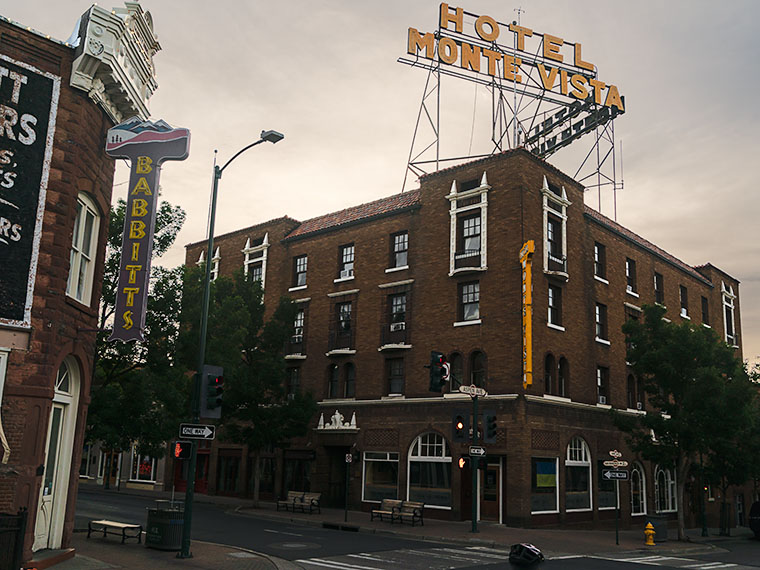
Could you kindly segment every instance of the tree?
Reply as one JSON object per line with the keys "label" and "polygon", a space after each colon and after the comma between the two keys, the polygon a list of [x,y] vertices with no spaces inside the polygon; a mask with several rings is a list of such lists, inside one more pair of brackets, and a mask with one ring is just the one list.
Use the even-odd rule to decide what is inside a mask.
{"label": "tree", "polygon": [[[290,299],[281,297],[269,321],[265,321],[265,307],[260,282],[245,275],[241,269],[231,278],[220,276],[213,282],[210,294],[206,362],[223,367],[225,381],[220,436],[227,440],[245,444],[254,455],[254,503],[258,503],[261,453],[267,448],[284,446],[292,438],[306,434],[309,421],[316,411],[316,403],[310,394],[293,394],[289,398],[285,388],[286,374],[283,347],[292,334],[296,307]],[[181,355],[188,366],[197,366],[198,328],[204,268],[191,268],[186,275],[182,318],[183,328]]]}
{"label": "tree", "polygon": [[[127,202],[120,200],[111,212],[96,346],[94,378],[88,417],[87,441],[100,441],[107,450],[124,450],[136,442],[139,453],[161,458],[164,452],[166,440],[173,436],[180,418],[186,407],[189,383],[183,369],[176,365],[176,344],[179,331],[178,315],[180,311],[182,270],[152,267],[146,321],[146,341],[142,343],[107,342],[113,319],[121,251],[121,242]],[[164,254],[173,243],[185,219],[185,212],[179,207],[162,202],[157,213],[153,258]]]}
{"label": "tree", "polygon": [[629,320],[623,327],[629,346],[627,357],[635,375],[642,381],[649,403],[646,415],[612,414],[617,426],[628,433],[627,440],[632,450],[641,454],[645,459],[674,468],[676,475],[676,500],[678,515],[678,538],[685,541],[684,502],[684,488],[691,469],[701,454],[709,456],[713,447],[718,448],[720,437],[727,437],[740,431],[747,412],[744,407],[753,400],[736,401],[737,397],[749,384],[744,368],[732,349],[718,339],[712,329],[687,323],[677,324],[664,320],[665,309],[660,306],[643,306],[643,320]]}

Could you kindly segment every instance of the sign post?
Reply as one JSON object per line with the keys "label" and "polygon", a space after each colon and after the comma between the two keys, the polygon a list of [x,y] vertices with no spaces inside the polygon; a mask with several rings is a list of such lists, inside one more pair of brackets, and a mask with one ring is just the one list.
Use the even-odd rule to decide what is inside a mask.
{"label": "sign post", "polygon": [[616,491],[616,516],[615,520],[616,540],[616,545],[619,545],[619,518],[620,514],[619,495],[619,480],[628,480],[628,471],[618,471],[618,467],[627,467],[629,462],[619,459],[622,457],[622,453],[615,449],[609,451],[609,455],[614,459],[605,461],[604,460],[603,465],[614,468],[611,470],[604,470],[603,477],[609,480],[614,479]]}
{"label": "sign post", "polygon": [[480,457],[485,457],[486,450],[482,447],[478,446],[478,396],[487,396],[487,391],[473,384],[468,386],[464,385],[459,387],[459,392],[467,394],[471,396],[473,404],[473,413],[471,425],[472,432],[470,452],[472,476],[472,533],[478,533],[477,522],[477,513],[478,503],[477,484],[478,470]]}
{"label": "sign post", "polygon": [[350,468],[353,458],[352,452],[345,455],[346,471],[345,498],[344,515],[344,522],[347,522],[347,518],[349,497]]}

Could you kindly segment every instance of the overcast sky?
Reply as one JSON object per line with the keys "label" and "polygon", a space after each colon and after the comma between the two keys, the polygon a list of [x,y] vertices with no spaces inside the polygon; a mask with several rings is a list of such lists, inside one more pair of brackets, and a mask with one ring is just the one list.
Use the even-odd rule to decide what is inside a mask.
{"label": "overcast sky", "polygon": [[[189,216],[176,245],[160,262],[170,267],[184,262],[184,245],[205,238],[214,149],[222,163],[268,128],[283,132],[286,138],[276,145],[261,145],[236,160],[221,180],[216,233],[228,232],[283,215],[302,220],[400,192],[427,73],[395,62],[405,54],[408,27],[431,32],[437,27],[438,1],[282,0],[275,2],[233,0],[142,0],[143,7],[151,12],[162,49],[155,58],[159,88],[150,103],[152,116],[192,130],[189,160],[164,165],[161,180],[163,198],[184,208]],[[740,280],[744,357],[754,361],[760,354],[760,225],[758,221],[758,150],[760,77],[758,73],[760,2],[731,0],[726,2],[686,1],[523,0],[510,3],[488,0],[464,0],[450,4],[506,23],[517,18],[514,8],[522,6],[521,24],[583,45],[583,59],[597,65],[600,80],[616,84],[626,99],[626,114],[614,122],[617,140],[623,143],[624,189],[617,193],[617,221],[689,264],[700,265],[709,262]],[[443,86],[442,112],[455,120],[443,124],[442,141],[472,141],[473,153],[488,150],[490,96],[482,89],[450,79]],[[78,0],[0,0],[1,15],[65,41],[90,3]],[[125,196],[128,171],[118,168],[114,198]],[[572,176],[575,167],[561,151],[549,160]],[[602,197],[601,213],[613,218],[610,192]],[[598,209],[597,192],[588,192],[585,203]]]}

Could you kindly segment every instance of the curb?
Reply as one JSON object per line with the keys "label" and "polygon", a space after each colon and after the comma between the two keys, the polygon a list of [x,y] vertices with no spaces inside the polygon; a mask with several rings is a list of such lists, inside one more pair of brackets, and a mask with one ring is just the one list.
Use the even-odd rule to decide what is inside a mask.
{"label": "curb", "polygon": [[289,561],[277,557],[242,547],[199,540],[191,540],[195,543],[209,545],[221,548],[227,548],[256,555],[268,561],[279,570],[301,570],[300,566],[296,565]]}

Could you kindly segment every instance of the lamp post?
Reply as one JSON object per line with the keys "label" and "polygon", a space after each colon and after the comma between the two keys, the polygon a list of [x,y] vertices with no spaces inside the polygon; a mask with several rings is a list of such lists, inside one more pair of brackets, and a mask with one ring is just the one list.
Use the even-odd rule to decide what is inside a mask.
{"label": "lamp post", "polygon": [[[206,341],[208,321],[208,313],[210,294],[210,276],[213,253],[214,230],[218,184],[224,171],[236,158],[249,149],[264,142],[276,143],[283,139],[285,135],[273,130],[261,131],[259,139],[240,150],[221,167],[214,163],[213,172],[213,182],[210,206],[204,285],[204,291],[201,314],[199,348],[197,369],[194,378],[192,397],[192,412],[194,424],[200,421],[200,411],[202,372],[205,362]],[[197,440],[191,440],[191,454],[188,467],[187,484],[184,507],[184,517],[181,549],[177,556],[179,558],[189,558],[193,556],[190,551],[192,518],[192,506],[194,494],[195,474],[197,462]]]}

